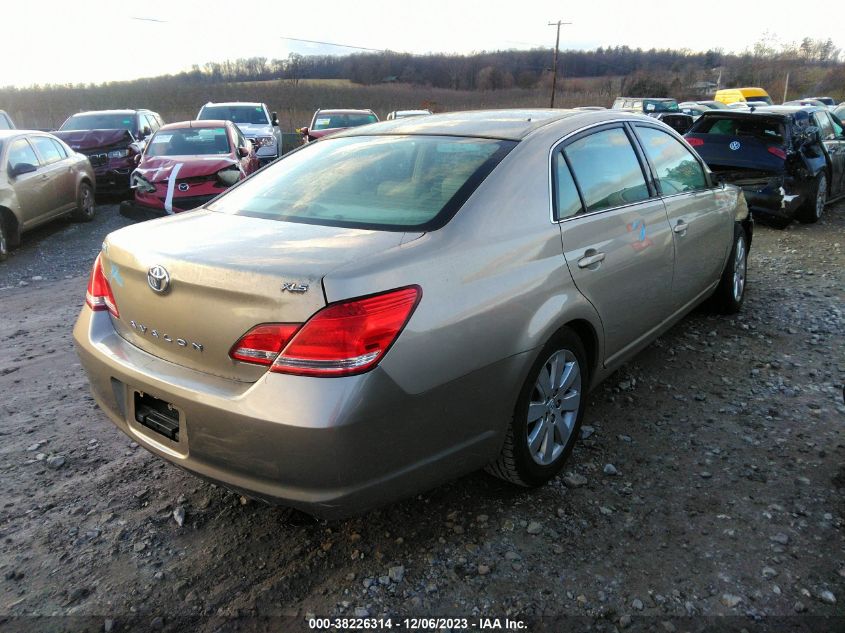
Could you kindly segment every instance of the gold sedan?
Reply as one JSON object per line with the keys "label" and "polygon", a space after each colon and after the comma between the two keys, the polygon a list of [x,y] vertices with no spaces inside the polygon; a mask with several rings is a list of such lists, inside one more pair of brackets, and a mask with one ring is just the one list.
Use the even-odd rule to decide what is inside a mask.
{"label": "gold sedan", "polygon": [[48,133],[23,130],[0,130],[0,261],[6,260],[10,249],[18,245],[22,234],[48,221],[67,215],[77,221],[90,221],[95,215],[94,199],[95,177],[88,158],[71,150],[65,143]]}

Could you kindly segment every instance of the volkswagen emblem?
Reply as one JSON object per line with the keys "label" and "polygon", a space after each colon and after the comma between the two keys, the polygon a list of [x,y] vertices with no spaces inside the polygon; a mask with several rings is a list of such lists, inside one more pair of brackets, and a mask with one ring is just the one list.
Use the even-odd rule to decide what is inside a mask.
{"label": "volkswagen emblem", "polygon": [[736,151],[740,149],[741,145],[739,141],[733,141],[729,144],[729,147],[732,151]]}
{"label": "volkswagen emblem", "polygon": [[189,190],[190,189],[190,185],[186,183],[180,183],[178,186],[179,191],[184,192]]}
{"label": "volkswagen emblem", "polygon": [[147,276],[148,283],[150,287],[154,292],[162,294],[168,290],[170,283],[170,279],[169,274],[163,266],[155,265],[149,268]]}

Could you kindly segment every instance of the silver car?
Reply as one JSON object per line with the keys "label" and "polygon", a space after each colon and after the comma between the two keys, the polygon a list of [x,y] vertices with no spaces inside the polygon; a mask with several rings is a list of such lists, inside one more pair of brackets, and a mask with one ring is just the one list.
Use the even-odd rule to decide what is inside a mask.
{"label": "silver car", "polygon": [[282,138],[277,113],[269,110],[266,104],[255,102],[238,102],[216,103],[209,102],[202,106],[196,118],[198,120],[228,120],[234,122],[245,138],[252,142],[256,150],[256,154],[262,166],[275,160],[282,154]]}
{"label": "silver car", "polygon": [[188,470],[250,495],[329,517],[348,515],[427,489],[443,481],[482,468],[517,485],[538,486],[556,475],[569,455],[583,418],[587,391],[705,299],[722,312],[737,312],[745,294],[746,260],[753,227],[740,189],[715,183],[705,165],[678,134],[651,117],[614,111],[502,110],[425,116],[353,129],[301,148],[236,186],[200,210],[122,229],[109,235],[96,262],[73,337],[98,404],[118,427],[151,452]]}

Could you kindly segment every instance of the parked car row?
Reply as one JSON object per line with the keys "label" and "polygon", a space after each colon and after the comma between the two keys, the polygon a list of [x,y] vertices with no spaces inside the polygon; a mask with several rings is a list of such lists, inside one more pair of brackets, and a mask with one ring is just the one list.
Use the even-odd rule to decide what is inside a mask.
{"label": "parked car row", "polygon": [[[334,517],[357,513],[481,468],[519,486],[540,486],[561,471],[579,434],[589,390],[701,302],[723,313],[737,312],[743,304],[753,224],[741,189],[718,180],[680,134],[651,117],[620,111],[503,110],[454,113],[393,120],[333,133],[264,168],[193,213],[134,225],[109,234],[95,263],[73,338],[97,403],[118,428],[155,455],[248,495]],[[197,143],[210,143],[192,123]],[[157,152],[154,136],[145,152]]]}

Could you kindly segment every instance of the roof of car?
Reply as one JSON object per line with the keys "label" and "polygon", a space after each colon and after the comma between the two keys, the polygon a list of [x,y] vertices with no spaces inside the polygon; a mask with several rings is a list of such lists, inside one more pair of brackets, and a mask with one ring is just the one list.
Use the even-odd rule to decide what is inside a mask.
{"label": "roof of car", "polygon": [[730,109],[710,110],[702,114],[703,117],[720,117],[725,118],[738,117],[745,118],[752,117],[767,116],[788,117],[800,111],[813,112],[826,110],[826,108],[815,106],[793,106],[774,105],[770,106],[762,106],[746,109]]}
{"label": "roof of car", "polygon": [[237,101],[233,102],[208,102],[202,107],[211,106],[247,106],[250,107],[261,106],[265,105],[261,102],[248,102]]}
{"label": "roof of car", "polygon": [[677,101],[673,98],[649,97],[638,97],[620,96],[616,98],[619,99],[639,100],[662,101]]}
{"label": "roof of car", "polygon": [[6,139],[20,135],[38,134],[52,136],[49,132],[46,132],[42,130],[14,129],[10,130],[0,130],[0,140]]}
{"label": "roof of car", "polygon": [[71,115],[72,116],[94,114],[124,114],[142,112],[150,112],[150,110],[142,108],[140,109],[126,109],[97,110],[95,110],[78,112]]}
{"label": "roof of car", "polygon": [[549,124],[566,119],[571,119],[586,123],[597,123],[622,117],[655,122],[655,119],[639,114],[628,113],[618,110],[584,111],[560,109],[505,109],[503,110],[485,110],[456,112],[392,120],[350,129],[334,134],[331,138],[370,135],[397,135],[404,134],[456,136],[510,140],[521,140],[534,131]]}
{"label": "roof of car", "polygon": [[373,111],[369,109],[354,109],[332,108],[321,108],[316,111],[316,113],[324,113],[347,114],[373,114]]}
{"label": "roof of car", "polygon": [[229,122],[225,120],[188,120],[190,121],[175,122],[164,125],[159,128],[161,130],[168,130],[190,128],[214,128],[226,126]]}

